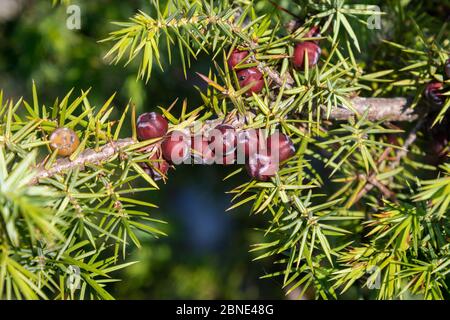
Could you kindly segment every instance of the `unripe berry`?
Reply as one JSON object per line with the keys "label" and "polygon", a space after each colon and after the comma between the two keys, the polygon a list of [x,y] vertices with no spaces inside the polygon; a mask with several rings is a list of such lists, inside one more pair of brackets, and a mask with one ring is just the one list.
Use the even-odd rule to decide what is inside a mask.
{"label": "unripe berry", "polygon": [[137,132],[139,140],[147,140],[154,139],[162,137],[167,133],[168,129],[168,122],[163,116],[158,113],[154,112],[150,112],[148,113],[144,113],[139,116],[137,122]]}
{"label": "unripe berry", "polygon": [[246,165],[246,169],[250,177],[260,181],[268,181],[271,177],[275,176],[275,175],[278,170],[278,164],[274,162],[271,156],[256,153],[251,155]]}
{"label": "unripe berry", "polygon": [[233,126],[225,124],[220,124],[215,127],[210,133],[209,141],[211,149],[212,149],[217,157],[223,157],[235,152],[236,148],[237,138],[236,130]]}
{"label": "unripe berry", "polygon": [[276,132],[267,138],[268,153],[274,160],[278,158],[278,162],[283,162],[290,158],[294,155],[296,150],[292,141],[288,136],[282,133]]}
{"label": "unripe berry", "polygon": [[239,132],[237,135],[237,146],[240,153],[241,151],[246,159],[250,156],[258,151],[259,139],[259,135],[258,130],[252,129],[247,129],[249,130],[244,130]]}
{"label": "unripe berry", "polygon": [[305,52],[308,57],[308,64],[310,69],[317,64],[319,60],[321,53],[321,49],[316,43],[309,41],[299,43],[295,46],[293,60],[293,64],[296,69],[303,70],[305,61]]}
{"label": "unripe berry", "polygon": [[213,150],[210,148],[209,141],[201,135],[197,135],[199,136],[194,136],[191,138],[191,142],[192,156],[194,160],[194,164],[211,164],[214,162],[215,156]]}
{"label": "unripe berry", "polygon": [[247,90],[246,95],[251,97],[252,93],[252,92],[257,93],[258,93],[262,90],[264,86],[264,82],[263,75],[256,67],[251,67],[253,68],[243,69],[237,72],[237,76],[239,81],[240,87],[242,88],[253,83],[253,85]]}
{"label": "unripe berry", "polygon": [[444,69],[445,73],[448,79],[449,78],[450,80],[450,59],[448,59],[445,64]]}
{"label": "unripe berry", "polygon": [[426,99],[431,103],[437,106],[441,106],[444,104],[445,100],[445,95],[444,97],[441,91],[443,88],[443,83],[439,82],[430,82],[426,87],[424,93]]}
{"label": "unripe berry", "polygon": [[162,154],[164,159],[171,163],[176,164],[180,164],[187,159],[190,155],[190,139],[187,135],[180,131],[173,131],[164,140],[161,145]]}
{"label": "unripe berry", "polygon": [[51,134],[50,139],[50,146],[53,150],[57,150],[57,154],[61,156],[70,156],[78,147],[80,143],[79,139],[76,133],[72,130],[68,128],[58,128]]}
{"label": "unripe berry", "polygon": [[249,52],[247,51],[241,51],[237,49],[235,49],[231,54],[229,59],[228,60],[228,64],[230,69],[233,69],[239,64],[248,56]]}

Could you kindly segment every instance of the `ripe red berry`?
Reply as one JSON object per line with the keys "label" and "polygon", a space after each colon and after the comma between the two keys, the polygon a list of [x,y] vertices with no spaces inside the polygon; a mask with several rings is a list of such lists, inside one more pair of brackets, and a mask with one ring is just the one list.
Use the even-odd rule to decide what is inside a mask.
{"label": "ripe red berry", "polygon": [[268,152],[271,156],[274,161],[278,160],[279,162],[283,162],[290,158],[294,155],[296,150],[292,141],[288,136],[282,133],[277,132],[269,136],[267,140]]}
{"label": "ripe red berry", "polygon": [[251,155],[246,165],[246,169],[250,177],[260,181],[268,181],[271,177],[275,176],[275,175],[278,170],[278,165],[270,156],[257,153]]}
{"label": "ripe red berry", "polygon": [[228,64],[230,69],[233,69],[239,64],[248,56],[249,52],[247,51],[241,51],[237,49],[235,49],[231,54],[229,59],[228,60]]}
{"label": "ripe red berry", "polygon": [[236,130],[233,126],[225,124],[220,124],[213,129],[210,133],[209,141],[210,147],[214,152],[217,157],[221,157],[226,156],[235,152],[236,148],[237,138]]}
{"label": "ripe red berry", "polygon": [[321,53],[321,49],[316,43],[309,41],[299,43],[295,46],[293,60],[293,64],[296,69],[303,70],[305,62],[305,52],[308,57],[308,64],[310,69],[317,64],[319,60]]}
{"label": "ripe red berry", "polygon": [[61,156],[70,156],[78,147],[80,143],[79,139],[76,133],[72,130],[68,128],[57,128],[50,136],[50,146],[53,150],[57,150],[57,154]]}
{"label": "ripe red berry", "polygon": [[244,130],[239,132],[237,135],[237,143],[238,153],[242,153],[245,159],[246,159],[250,156],[258,151],[259,139],[259,134],[258,130],[254,129],[247,129],[249,130]]}
{"label": "ripe red berry", "polygon": [[176,164],[180,164],[184,161],[189,158],[190,154],[190,138],[184,133],[180,131],[173,131],[165,138],[161,145],[162,154],[164,159],[171,163]]}
{"label": "ripe red berry", "polygon": [[253,68],[243,69],[237,72],[237,76],[239,81],[240,87],[242,88],[248,85],[253,84],[247,91],[246,94],[247,96],[251,96],[252,92],[257,93],[258,93],[262,90],[264,86],[264,82],[263,75],[256,67],[251,67]]}
{"label": "ripe red berry", "polygon": [[192,156],[194,160],[194,164],[211,164],[214,162],[215,156],[213,150],[210,148],[209,141],[201,135],[197,135],[192,137],[191,140]]}
{"label": "ripe red berry", "polygon": [[444,97],[441,91],[443,88],[443,83],[439,82],[430,82],[426,87],[424,93],[426,99],[431,103],[437,106],[441,106],[444,104],[445,100],[445,95]]}
{"label": "ripe red berry", "polygon": [[137,132],[139,140],[145,140],[154,139],[162,137],[167,133],[168,129],[168,123],[166,119],[161,115],[155,112],[150,112],[148,113],[144,113],[139,116],[137,122]]}
{"label": "ripe red berry", "polygon": [[450,59],[448,59],[445,64],[444,70],[447,77],[448,78],[450,79]]}

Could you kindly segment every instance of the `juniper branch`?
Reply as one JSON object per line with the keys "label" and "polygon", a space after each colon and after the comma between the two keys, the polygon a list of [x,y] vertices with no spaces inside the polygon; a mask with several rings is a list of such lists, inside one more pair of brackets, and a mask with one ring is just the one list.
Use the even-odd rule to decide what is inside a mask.
{"label": "juniper branch", "polygon": [[[403,98],[352,98],[351,102],[355,110],[362,115],[368,108],[368,119],[372,121],[386,120],[387,121],[415,121],[421,113],[410,107],[410,100]],[[109,161],[117,154],[126,147],[134,145],[138,142],[130,138],[126,138],[111,142],[102,147],[98,152],[92,149],[88,149],[82,152],[77,158],[72,161],[68,158],[58,159],[48,170],[43,167],[38,168],[36,175],[32,182],[34,184],[38,183],[40,179],[52,177],[56,175],[77,167],[82,167],[90,162],[96,164]],[[202,129],[203,133],[209,130],[219,123],[226,122],[232,124],[236,127],[242,126],[245,120],[235,115],[230,115],[225,119],[215,119],[206,122]],[[357,116],[353,112],[340,106],[333,108],[329,119],[338,121],[347,119]],[[373,184],[368,184],[368,186],[373,186]]]}
{"label": "juniper branch", "polygon": [[[368,175],[364,175],[362,174],[358,175],[358,179],[365,180],[365,185],[357,195],[353,201],[353,203],[357,203],[358,201],[375,187],[376,187],[382,192],[385,197],[389,198],[395,195],[385,186],[377,179],[377,172],[373,171]],[[378,165],[385,160],[393,149],[392,147],[387,147],[377,160],[377,165]]]}
{"label": "juniper branch", "polygon": [[[43,166],[39,167],[31,184],[37,184],[40,179],[49,178],[74,168],[80,167],[81,168],[89,163],[96,164],[107,162],[114,158],[119,153],[123,151],[128,147],[135,145],[140,142],[130,138],[124,138],[116,141],[112,141],[103,146],[98,152],[92,149],[87,149],[82,152],[72,161],[68,158],[59,158],[48,170]],[[225,122],[232,125],[237,128],[240,128],[243,124],[243,118],[232,114],[223,119],[221,118],[211,120],[207,120],[201,127],[200,131],[208,135],[208,132],[214,128],[219,124]],[[144,148],[147,150],[150,150],[154,146],[161,142],[156,142]],[[193,123],[188,127],[194,127]]]}
{"label": "juniper branch", "polygon": [[[425,122],[425,118],[421,118],[416,124],[413,129],[409,133],[407,139],[406,139],[402,149],[397,152],[395,159],[391,162],[389,166],[391,169],[395,169],[400,163],[401,159],[407,156],[409,151],[409,147],[414,143],[417,137],[417,132],[422,126]],[[376,187],[382,192],[385,197],[390,198],[395,197],[395,194],[392,192],[383,184],[376,179],[377,174],[378,173],[374,172],[366,178],[366,182],[367,182],[363,189],[359,192],[354,201],[354,203],[358,202],[362,197]],[[388,146],[378,160],[377,162],[378,164],[384,160],[393,149],[394,148]]]}
{"label": "juniper branch", "polygon": [[398,166],[402,158],[403,158],[407,155],[409,151],[409,147],[416,141],[417,137],[417,133],[423,125],[425,122],[426,118],[424,117],[419,120],[414,127],[410,132],[408,135],[407,139],[406,139],[402,150],[399,151],[396,156],[395,161],[392,162],[390,166],[392,169]]}
{"label": "juniper branch", "polygon": [[48,178],[66,171],[76,167],[82,167],[88,163],[99,163],[104,162],[109,160],[126,147],[130,146],[136,143],[136,141],[130,138],[126,138],[111,142],[102,147],[98,152],[92,149],[87,149],[80,154],[77,158],[72,161],[68,158],[62,158],[57,160],[51,168],[47,169],[43,168],[44,167],[39,168],[34,178],[31,183],[34,184],[38,183],[39,179]]}
{"label": "juniper branch", "polygon": [[[411,106],[412,102],[410,99],[402,97],[392,98],[367,98],[357,97],[350,100],[353,107],[359,114],[362,114],[368,110],[367,119],[371,121],[378,121],[382,120],[391,121],[402,121],[411,122],[417,120],[423,113],[423,108],[418,107],[413,109]],[[332,110],[330,118],[332,120],[347,120],[355,115],[349,108],[337,107]]]}

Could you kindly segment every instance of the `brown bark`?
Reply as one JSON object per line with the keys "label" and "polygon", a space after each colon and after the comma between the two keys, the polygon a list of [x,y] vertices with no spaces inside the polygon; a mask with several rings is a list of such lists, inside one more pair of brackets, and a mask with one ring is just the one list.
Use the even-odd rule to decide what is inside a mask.
{"label": "brown bark", "polygon": [[[385,120],[394,122],[397,121],[404,121],[411,122],[417,120],[421,113],[421,109],[415,109],[411,108],[411,100],[402,97],[396,98],[364,98],[358,97],[350,100],[355,110],[361,115],[368,109],[368,120],[375,121]],[[333,109],[331,113],[330,119],[335,120],[346,120],[355,115],[349,109],[338,107]]]}
{"label": "brown bark", "polygon": [[87,149],[78,155],[78,157],[72,161],[68,158],[60,158],[53,164],[51,168],[47,169],[43,168],[39,168],[32,183],[37,183],[39,179],[51,177],[55,175],[76,167],[82,167],[89,162],[94,164],[103,162],[108,160],[114,156],[122,149],[135,143],[134,139],[128,138],[126,139],[122,139],[109,143],[104,146],[97,152],[91,149]]}

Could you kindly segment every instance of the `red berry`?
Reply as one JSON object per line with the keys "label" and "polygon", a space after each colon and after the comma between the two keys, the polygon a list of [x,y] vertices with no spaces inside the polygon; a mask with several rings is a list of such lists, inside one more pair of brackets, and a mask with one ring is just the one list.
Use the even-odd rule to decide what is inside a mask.
{"label": "red berry", "polygon": [[58,128],[51,134],[50,139],[50,146],[53,150],[57,150],[57,154],[61,156],[70,156],[78,147],[80,143],[79,139],[76,133],[72,130],[68,128]]}
{"label": "red berry", "polygon": [[430,82],[426,87],[424,93],[426,99],[431,103],[437,106],[441,106],[444,104],[445,100],[445,95],[444,97],[441,91],[443,88],[443,83],[439,82]]}
{"label": "red berry", "polygon": [[278,165],[270,156],[256,153],[249,157],[249,159],[246,165],[246,169],[249,175],[253,178],[260,181],[268,181],[271,177],[275,176],[275,175],[278,170]]}
{"label": "red berry", "polygon": [[194,164],[211,164],[214,162],[215,156],[213,150],[210,148],[208,140],[203,137],[204,136],[198,135],[197,136],[193,136],[191,139],[192,156],[194,159]]}
{"label": "red berry", "polygon": [[238,153],[242,153],[243,154],[245,159],[246,159],[250,156],[258,151],[259,138],[259,134],[258,130],[254,129],[247,129],[249,130],[244,130],[239,132],[237,135],[237,141]]}
{"label": "red berry", "polygon": [[149,113],[144,113],[139,116],[137,122],[137,132],[139,140],[146,140],[158,138],[163,137],[167,133],[168,129],[168,123],[166,119],[161,115],[155,112],[151,112]]}
{"label": "red berry", "polygon": [[174,131],[169,134],[165,139],[161,145],[162,154],[165,160],[166,160],[170,163],[176,164],[180,164],[187,159],[190,155],[190,138],[184,133],[180,131]]}
{"label": "red berry", "polygon": [[304,69],[305,57],[305,51],[308,57],[308,64],[310,69],[317,64],[319,60],[321,53],[321,48],[314,42],[307,41],[299,43],[295,46],[293,60],[293,64],[295,68],[302,70]]}
{"label": "red berry", "polygon": [[248,56],[249,52],[247,51],[241,51],[237,49],[235,49],[231,54],[229,59],[228,60],[228,64],[230,69],[233,69],[239,64]]}
{"label": "red berry", "polygon": [[257,93],[258,93],[262,90],[264,86],[264,82],[263,75],[256,67],[251,67],[253,68],[243,69],[237,72],[237,76],[239,81],[240,87],[242,88],[253,83],[253,85],[247,90],[246,94],[247,96],[251,96],[252,92]]}
{"label": "red berry", "polygon": [[450,79],[450,59],[448,59],[445,64],[444,70],[447,77],[448,78]]}
{"label": "red berry", "polygon": [[212,149],[217,157],[223,157],[235,152],[236,148],[237,138],[236,131],[234,127],[230,125],[224,124],[220,124],[213,129],[210,133],[209,141],[211,149]]}
{"label": "red berry", "polygon": [[277,132],[269,136],[267,140],[268,152],[271,156],[274,161],[278,160],[279,162],[283,162],[290,158],[294,155],[296,150],[292,141],[288,136],[282,133]]}

